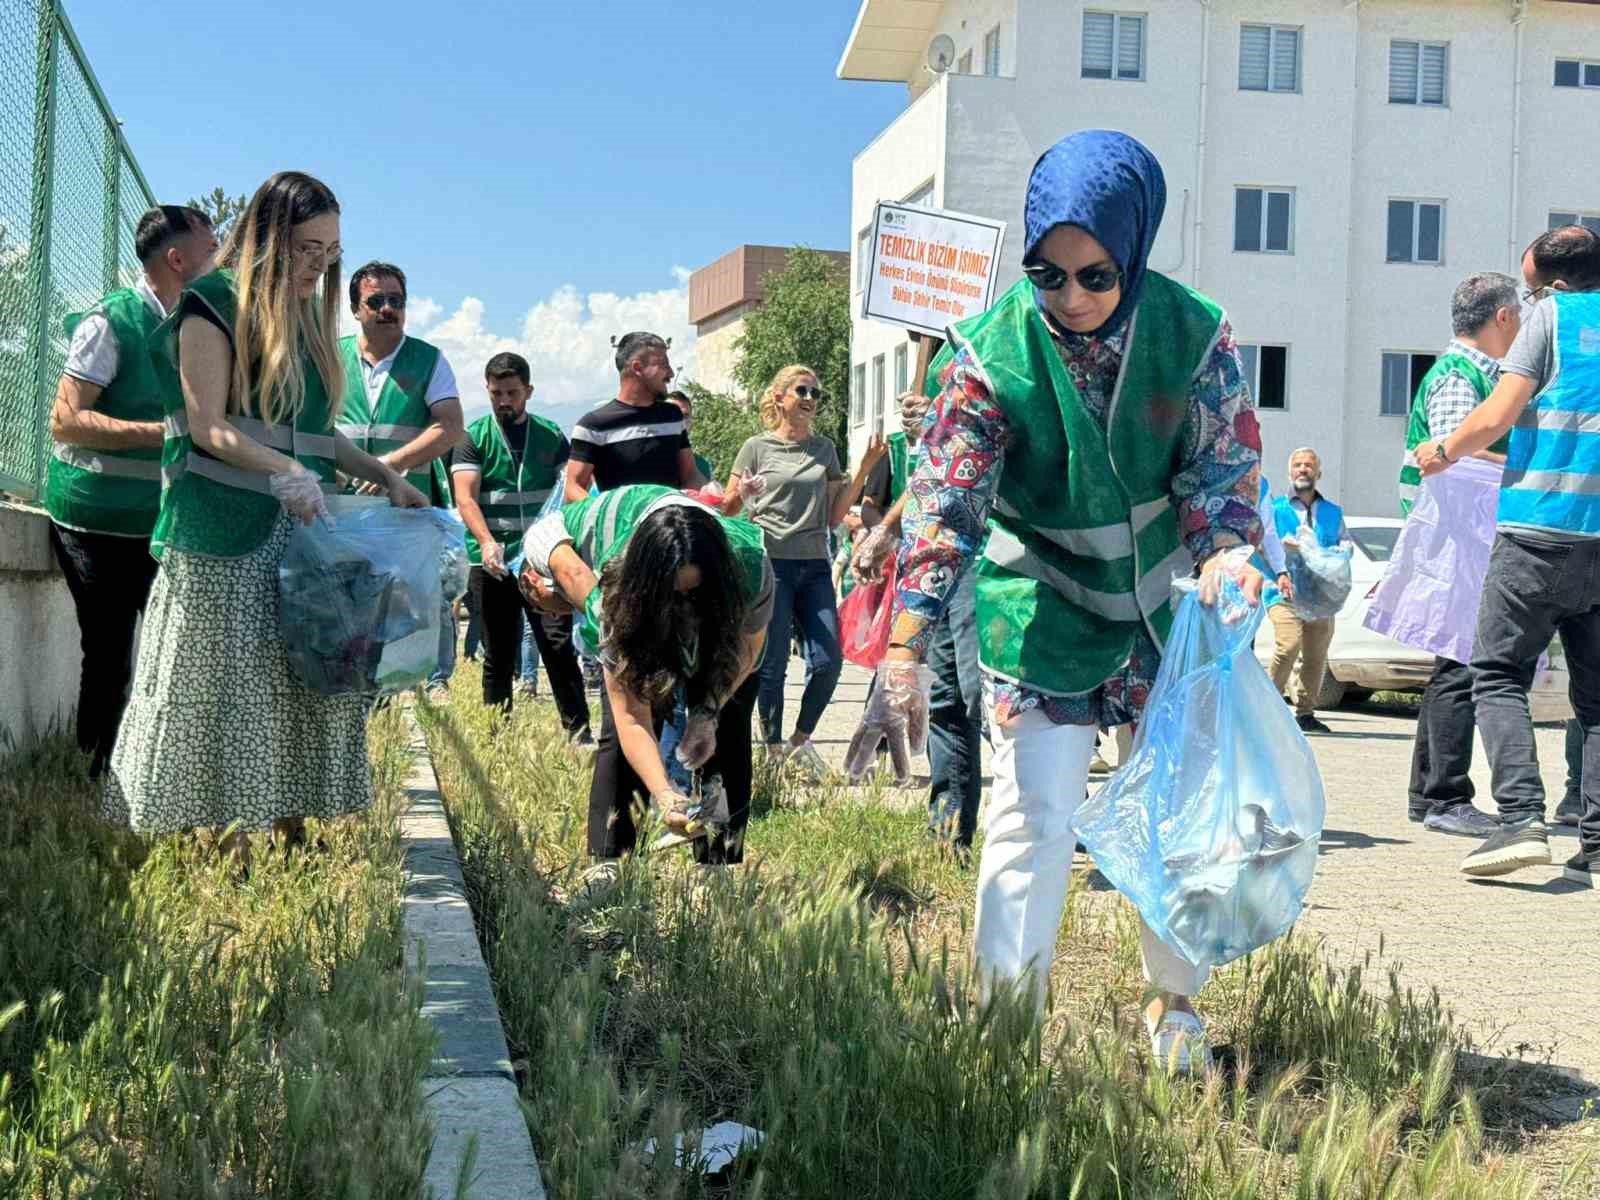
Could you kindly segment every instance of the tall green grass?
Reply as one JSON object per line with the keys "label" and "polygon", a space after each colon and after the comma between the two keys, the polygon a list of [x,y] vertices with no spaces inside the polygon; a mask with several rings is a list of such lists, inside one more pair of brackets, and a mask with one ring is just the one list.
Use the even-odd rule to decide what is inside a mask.
{"label": "tall green grass", "polygon": [[315,827],[327,849],[287,860],[258,841],[249,879],[241,882],[207,835],[143,840],[104,827],[78,755],[58,740],[13,753],[0,770],[0,1165],[0,1197],[404,1197],[418,1195],[430,1139],[420,1092],[433,1041],[404,968],[399,906],[401,859],[395,823],[408,756],[400,713],[391,710],[373,719],[370,740],[378,804],[366,814]]}
{"label": "tall green grass", "polygon": [[[579,894],[588,771],[543,709],[493,717],[460,695],[451,706],[423,713],[506,1026],[522,1074],[524,1105],[550,1194],[559,1197],[1169,1197],[1442,1198],[1588,1196],[1595,1179],[1581,1158],[1558,1179],[1488,1145],[1478,1107],[1456,1064],[1465,1042],[1435,994],[1369,990],[1366,972],[1333,970],[1310,940],[1292,937],[1219,974],[1200,1002],[1225,1050],[1222,1068],[1199,1081],[1173,1081],[1151,1066],[1142,1036],[1136,926],[1126,903],[1076,879],[1044,1024],[1023,998],[1004,992],[980,999],[966,970],[972,881],[928,841],[919,815],[836,787],[800,788],[763,774],[743,868],[699,870],[681,852],[628,859],[616,889],[596,904]],[[705,1180],[694,1163],[642,1152],[648,1138],[667,1146],[679,1130],[693,1131],[730,1118],[766,1133],[729,1179]]]}

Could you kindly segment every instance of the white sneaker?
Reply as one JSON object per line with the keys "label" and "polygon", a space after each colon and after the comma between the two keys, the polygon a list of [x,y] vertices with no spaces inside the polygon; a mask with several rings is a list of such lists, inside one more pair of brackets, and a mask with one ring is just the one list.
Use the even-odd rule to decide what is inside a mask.
{"label": "white sneaker", "polygon": [[797,746],[793,746],[787,756],[788,761],[794,764],[798,770],[813,782],[821,783],[830,773],[828,766],[810,740],[808,739]]}
{"label": "white sneaker", "polygon": [[1152,1055],[1159,1065],[1173,1073],[1181,1075],[1202,1072],[1211,1068],[1212,1060],[1203,1025],[1193,1013],[1175,1010],[1165,1013],[1157,1026],[1150,1031]]}

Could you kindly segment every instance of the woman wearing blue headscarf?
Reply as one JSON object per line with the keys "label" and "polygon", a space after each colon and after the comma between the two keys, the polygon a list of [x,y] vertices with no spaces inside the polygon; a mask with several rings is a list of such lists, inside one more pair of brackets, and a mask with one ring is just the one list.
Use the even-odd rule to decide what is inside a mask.
{"label": "woman wearing blue headscarf", "polygon": [[[937,394],[905,506],[892,645],[880,671],[878,712],[869,712],[856,743],[926,726],[926,697],[915,666],[961,572],[977,561],[977,630],[991,708],[994,783],[979,870],[975,950],[980,972],[1005,979],[1030,975],[1041,1003],[1072,868],[1074,811],[1084,796],[1097,728],[1139,720],[1171,621],[1170,586],[1173,576],[1231,570],[1258,600],[1261,577],[1241,562],[1262,534],[1257,508],[1259,434],[1231,331],[1217,304],[1147,266],[1166,201],[1163,174],[1151,151],[1125,134],[1095,130],[1068,136],[1041,156],[1028,180],[1024,277],[984,313],[950,329],[948,346],[935,363]],[[1144,964],[1155,994],[1146,1014],[1156,1058],[1187,1070],[1208,1061],[1204,1032],[1188,1001],[1206,978],[1144,928]]]}

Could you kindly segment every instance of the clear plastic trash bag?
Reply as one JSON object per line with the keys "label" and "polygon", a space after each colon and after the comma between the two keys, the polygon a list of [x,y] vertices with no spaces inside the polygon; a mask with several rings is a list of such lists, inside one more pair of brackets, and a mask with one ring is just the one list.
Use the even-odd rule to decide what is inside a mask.
{"label": "clear plastic trash bag", "polygon": [[396,509],[380,498],[330,497],[330,515],[294,529],[279,568],[280,625],[292,671],[306,686],[324,695],[377,695],[401,691],[425,681],[436,668],[446,590],[454,585],[455,555],[464,555],[464,528],[457,515],[444,509]]}
{"label": "clear plastic trash bag", "polygon": [[1296,536],[1296,546],[1285,546],[1285,562],[1294,590],[1292,605],[1294,612],[1304,620],[1316,620],[1335,616],[1341,610],[1352,588],[1351,549],[1348,545],[1332,547],[1322,547],[1309,527],[1302,526]]}
{"label": "clear plastic trash bag", "polygon": [[1229,962],[1281,936],[1295,922],[1314,875],[1325,810],[1323,784],[1310,746],[1252,650],[1262,611],[1249,606],[1230,579],[1217,608],[1200,605],[1192,581],[1178,583],[1182,599],[1129,761],[1079,807],[1073,826],[1102,874],[1136,905],[1148,925],[1186,960],[1199,967]]}

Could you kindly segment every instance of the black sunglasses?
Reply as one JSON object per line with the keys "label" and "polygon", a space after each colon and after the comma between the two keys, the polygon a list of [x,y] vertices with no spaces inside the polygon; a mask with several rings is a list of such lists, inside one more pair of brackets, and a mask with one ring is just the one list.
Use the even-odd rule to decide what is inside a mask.
{"label": "black sunglasses", "polygon": [[825,393],[820,386],[797,385],[792,390],[795,395],[802,399],[812,398],[820,402],[824,397]]}
{"label": "black sunglasses", "polygon": [[1121,281],[1122,271],[1114,265],[1099,265],[1087,267],[1071,273],[1045,259],[1036,259],[1023,264],[1023,270],[1035,287],[1043,291],[1057,291],[1065,287],[1069,278],[1075,278],[1078,286],[1087,292],[1101,294],[1112,291]]}
{"label": "black sunglasses", "polygon": [[404,310],[406,306],[406,297],[404,293],[398,292],[391,292],[387,293],[375,293],[365,297],[363,302],[368,309],[374,312],[380,311],[386,306],[399,310]]}

